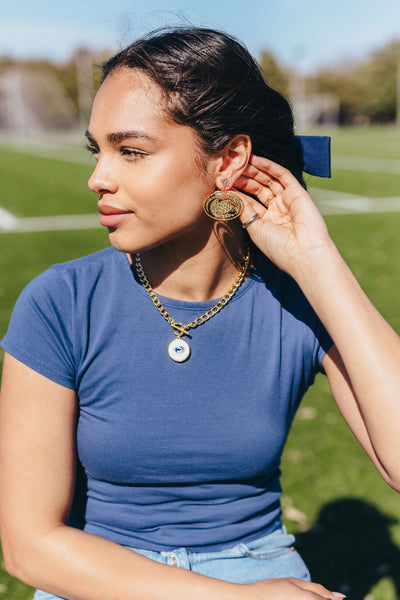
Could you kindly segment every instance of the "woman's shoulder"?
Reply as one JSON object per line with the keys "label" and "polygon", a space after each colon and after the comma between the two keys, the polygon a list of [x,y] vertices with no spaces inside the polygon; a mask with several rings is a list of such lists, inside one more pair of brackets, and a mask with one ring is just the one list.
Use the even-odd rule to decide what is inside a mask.
{"label": "woman's shoulder", "polygon": [[96,287],[106,289],[114,279],[120,276],[122,261],[118,251],[111,247],[79,258],[62,263],[55,263],[38,275],[27,284],[20,294],[16,305],[26,302],[45,307],[50,305],[57,306],[64,306],[83,301],[84,297],[90,297]]}
{"label": "woman's shoulder", "polygon": [[60,263],[55,263],[50,266],[31,281],[28,287],[32,285],[46,285],[47,282],[51,283],[56,280],[73,281],[79,281],[84,282],[87,277],[92,279],[102,273],[106,273],[115,271],[115,262],[120,262],[119,252],[112,247],[109,247],[88,255]]}
{"label": "woman's shoulder", "polygon": [[54,271],[60,274],[64,274],[71,273],[94,270],[101,270],[105,268],[112,268],[112,264],[115,260],[119,260],[119,252],[112,247],[108,247],[98,251],[78,258],[61,263],[55,263],[44,273]]}

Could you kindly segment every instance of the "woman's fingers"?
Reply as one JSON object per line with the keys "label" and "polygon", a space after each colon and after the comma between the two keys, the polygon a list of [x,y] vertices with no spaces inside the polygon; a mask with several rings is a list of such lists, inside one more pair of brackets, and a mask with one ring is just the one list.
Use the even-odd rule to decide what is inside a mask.
{"label": "woman's fingers", "polygon": [[248,177],[257,181],[262,185],[266,187],[270,187],[271,189],[275,189],[278,185],[280,190],[282,187],[278,179],[272,177],[269,173],[265,172],[252,164],[248,163],[243,173],[244,176]]}
{"label": "woman's fingers", "polygon": [[[265,215],[267,211],[266,207],[265,207],[259,202],[250,197],[243,194],[239,194],[243,201],[244,208],[240,218],[242,225],[246,225],[249,219],[252,219],[254,215],[258,215],[258,219],[262,219]],[[254,219],[252,223],[256,221]],[[250,224],[247,226],[250,227]]]}
{"label": "woman's fingers", "polygon": [[[264,580],[250,584],[250,588],[254,589],[256,594],[247,596],[256,599],[273,598],[276,600],[322,600],[326,599],[333,600],[342,600],[345,596],[327,589],[322,585],[297,579],[292,577],[287,578]],[[268,594],[263,593],[263,587]]]}
{"label": "woman's fingers", "polygon": [[296,584],[304,590],[311,591],[325,598],[332,599],[337,599],[339,600],[345,598],[345,595],[341,594],[342,593],[333,592],[329,590],[323,586],[319,584],[305,581],[301,580],[295,580]]}
{"label": "woman's fingers", "polygon": [[259,172],[264,174],[264,176],[269,176],[270,179],[278,182],[285,188],[296,181],[297,181],[291,172],[285,168],[278,164],[268,159],[254,155],[251,155],[248,167],[255,167]]}
{"label": "woman's fingers", "polygon": [[[257,197],[262,204],[267,207],[274,198],[278,196],[282,189],[279,185],[280,184],[274,185],[273,183],[268,187],[255,179],[248,178],[242,175],[235,183],[236,187],[244,192],[253,196]],[[277,185],[280,187],[278,189]]]}
{"label": "woman's fingers", "polygon": [[252,186],[253,190],[247,189],[248,192],[252,193],[258,197],[262,195],[264,203],[266,199],[271,198],[277,195],[283,191],[283,187],[278,180],[273,178],[268,174],[249,164],[246,168],[242,175],[236,183],[237,187],[245,186],[246,187]]}
{"label": "woman's fingers", "polygon": [[[265,158],[252,155],[248,164],[242,174],[235,183],[235,186],[244,192],[252,195],[258,198],[261,203],[266,207],[276,198],[282,195],[287,196],[287,200],[292,197],[298,196],[300,191],[304,195],[304,190],[292,173],[283,167]],[[285,192],[290,192],[288,196]]]}

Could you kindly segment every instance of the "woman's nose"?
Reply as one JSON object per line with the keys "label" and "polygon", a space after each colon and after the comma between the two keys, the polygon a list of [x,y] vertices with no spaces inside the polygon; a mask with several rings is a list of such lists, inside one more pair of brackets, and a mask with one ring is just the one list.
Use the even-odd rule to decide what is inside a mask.
{"label": "woman's nose", "polygon": [[108,193],[115,193],[118,188],[118,181],[111,164],[105,159],[98,159],[97,165],[88,181],[88,187],[97,195]]}

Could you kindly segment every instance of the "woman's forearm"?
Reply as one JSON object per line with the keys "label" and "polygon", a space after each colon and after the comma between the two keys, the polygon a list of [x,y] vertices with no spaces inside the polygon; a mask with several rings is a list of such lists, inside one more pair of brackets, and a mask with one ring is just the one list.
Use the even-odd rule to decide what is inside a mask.
{"label": "woman's forearm", "polygon": [[[343,594],[333,592],[318,584],[300,580],[290,577],[257,581],[249,584],[235,584],[204,576],[182,568],[161,564],[112,542],[63,525],[45,534],[41,540],[31,544],[27,543],[23,566],[14,574],[37,588],[71,600],[244,600],[324,600],[334,598],[343,600]],[[34,550],[34,554],[30,553],[29,546]]]}
{"label": "woman's forearm", "polygon": [[305,294],[331,336],[344,364],[372,445],[381,464],[392,479],[400,486],[400,338],[374,307],[365,294],[333,244],[315,260],[303,261],[296,271],[296,279]]}
{"label": "woman's forearm", "polygon": [[7,566],[11,574],[32,586],[71,600],[175,600],[233,599],[238,598],[239,586],[197,574],[181,568],[160,564],[112,542],[85,532],[65,526],[60,526],[32,540],[25,538],[13,564]]}

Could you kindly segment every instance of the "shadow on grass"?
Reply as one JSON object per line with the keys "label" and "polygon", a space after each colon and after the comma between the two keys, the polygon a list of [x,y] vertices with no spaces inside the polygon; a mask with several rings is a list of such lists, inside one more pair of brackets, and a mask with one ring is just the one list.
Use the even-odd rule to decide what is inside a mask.
{"label": "shadow on grass", "polygon": [[347,498],[329,503],[322,508],[317,521],[311,529],[306,532],[298,534],[296,546],[310,569],[313,581],[325,585],[328,589],[345,593],[352,600],[361,600],[367,596],[375,585],[384,577],[392,580],[398,598],[400,598],[400,550],[392,541],[389,526],[395,523],[394,519],[383,514],[375,507],[363,500]]}

